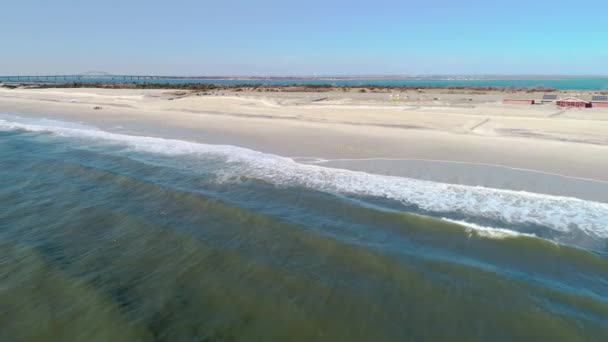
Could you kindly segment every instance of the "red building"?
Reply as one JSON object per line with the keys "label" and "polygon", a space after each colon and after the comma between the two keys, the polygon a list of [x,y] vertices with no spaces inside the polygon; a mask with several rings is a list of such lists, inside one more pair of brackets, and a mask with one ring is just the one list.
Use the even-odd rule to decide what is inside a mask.
{"label": "red building", "polygon": [[577,98],[571,97],[566,97],[568,98],[563,98],[557,101],[557,105],[560,107],[573,108],[587,108],[591,107],[591,102],[585,101]]}

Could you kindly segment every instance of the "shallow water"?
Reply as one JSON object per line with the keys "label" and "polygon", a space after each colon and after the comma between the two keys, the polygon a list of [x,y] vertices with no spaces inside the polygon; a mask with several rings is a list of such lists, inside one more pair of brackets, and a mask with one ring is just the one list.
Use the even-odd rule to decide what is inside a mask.
{"label": "shallow water", "polygon": [[320,167],[236,147],[115,134],[80,125],[3,116],[0,125],[0,340],[126,340],[130,341],[321,340],[550,340],[555,341],[604,340],[608,339],[608,204],[532,193],[445,184]]}

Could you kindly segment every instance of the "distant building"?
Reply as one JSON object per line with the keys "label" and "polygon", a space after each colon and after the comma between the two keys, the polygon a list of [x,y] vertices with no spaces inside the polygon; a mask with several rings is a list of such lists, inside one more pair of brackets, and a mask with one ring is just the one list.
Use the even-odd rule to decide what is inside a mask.
{"label": "distant building", "polygon": [[505,104],[516,104],[529,105],[533,105],[535,102],[535,100],[531,99],[504,99],[503,102]]}
{"label": "distant building", "polygon": [[608,96],[604,95],[596,95],[592,97],[591,103],[592,107],[608,107]]}
{"label": "distant building", "polygon": [[588,108],[592,106],[591,102],[585,101],[578,98],[571,97],[568,97],[560,99],[556,102],[559,107],[570,108]]}
{"label": "distant building", "polygon": [[544,103],[553,103],[557,101],[558,99],[558,95],[554,94],[545,94],[542,99],[541,102]]}

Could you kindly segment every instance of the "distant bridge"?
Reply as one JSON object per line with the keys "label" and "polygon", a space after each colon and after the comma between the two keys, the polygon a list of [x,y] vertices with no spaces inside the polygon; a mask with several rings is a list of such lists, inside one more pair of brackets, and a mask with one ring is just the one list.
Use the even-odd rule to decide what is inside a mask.
{"label": "distant bridge", "polygon": [[15,83],[54,83],[77,82],[102,82],[115,83],[138,82],[149,80],[176,79],[180,79],[180,77],[158,76],[128,75],[115,75],[104,73],[83,73],[85,74],[67,75],[45,75],[27,76],[23,75],[5,76],[0,76],[0,82]]}
{"label": "distant bridge", "polygon": [[87,73],[68,75],[16,75],[0,76],[0,83],[21,84],[45,84],[56,83],[61,84],[77,82],[78,83],[154,83],[210,84],[216,81],[228,81],[258,84],[274,80],[296,82],[308,80],[307,78],[291,77],[282,78],[270,77],[248,77],[224,76],[170,76],[148,75],[114,75],[109,73],[97,71],[85,72]]}

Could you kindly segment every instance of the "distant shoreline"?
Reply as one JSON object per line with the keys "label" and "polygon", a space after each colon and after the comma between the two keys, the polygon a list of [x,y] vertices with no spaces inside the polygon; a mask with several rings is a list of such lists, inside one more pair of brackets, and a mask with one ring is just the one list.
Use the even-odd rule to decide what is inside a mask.
{"label": "distant shoreline", "polygon": [[131,83],[127,82],[113,83],[96,82],[92,83],[84,82],[46,83],[38,82],[0,83],[0,88],[18,88],[39,89],[62,88],[88,88],[111,89],[157,89],[178,90],[202,92],[220,91],[243,92],[335,92],[342,92],[346,93],[359,92],[363,93],[368,92],[384,93],[414,91],[463,92],[495,92],[508,94],[521,93],[558,93],[586,92],[596,94],[608,95],[608,90],[578,89],[561,89],[539,86],[534,87],[518,86],[501,87],[497,86],[447,86],[411,85],[384,85],[366,84],[348,85],[314,84],[291,84],[287,85],[277,84],[224,84],[202,83]]}
{"label": "distant shoreline", "polygon": [[410,77],[406,78],[382,77],[371,77],[367,78],[353,77],[318,78],[296,77],[249,77],[245,78],[229,77],[222,78],[214,77],[177,77],[147,76],[130,76],[126,75],[118,76],[58,75],[60,76],[26,76],[0,77],[0,84],[7,86],[51,87],[74,88],[90,87],[95,88],[156,89],[185,89],[198,90],[250,88],[258,89],[262,87],[271,88],[278,91],[283,91],[295,87],[318,90],[331,89],[335,90],[350,89],[372,88],[389,90],[444,89],[453,90],[508,91],[549,92],[559,90],[580,90],[602,92],[608,92],[608,77],[594,77],[586,76],[582,77],[564,76],[560,78],[546,76],[533,79],[529,77],[519,77],[515,76],[498,78],[484,77],[454,77],[448,78],[430,77]]}
{"label": "distant shoreline", "polygon": [[[583,79],[608,78],[608,75],[541,75],[543,74],[536,75],[532,74],[528,75],[494,75],[490,74],[484,75],[443,75],[439,74],[433,75],[296,75],[270,76],[258,75],[254,76],[232,75],[209,75],[205,76],[201,75],[196,76],[176,75],[152,75],[136,74],[132,75],[94,74],[73,74],[64,76],[70,77],[94,78],[131,77],[143,77],[157,79],[180,79],[203,80],[306,80],[319,80],[323,81],[340,80],[427,80],[537,80],[550,80]],[[56,75],[50,74],[48,75],[0,75],[0,80],[7,77],[64,77],[63,75]]]}
{"label": "distant shoreline", "polygon": [[[114,89],[162,89],[181,90],[204,91],[222,90],[227,91],[259,91],[282,92],[318,92],[341,91],[347,92],[358,91],[362,92],[373,91],[386,91],[439,90],[452,91],[456,90],[467,91],[525,92],[533,93],[538,92],[553,92],[558,91],[558,89],[539,86],[535,87],[527,87],[469,86],[454,86],[404,85],[383,85],[367,84],[347,85],[313,84],[292,84],[288,85],[276,84],[223,84],[201,83],[197,84],[191,83],[141,83],[119,82],[106,83],[102,82],[56,82],[47,83],[41,82],[12,82],[1,84],[0,85],[9,88],[26,87],[31,89],[64,88],[91,88]],[[563,89],[559,91],[571,91]]]}

